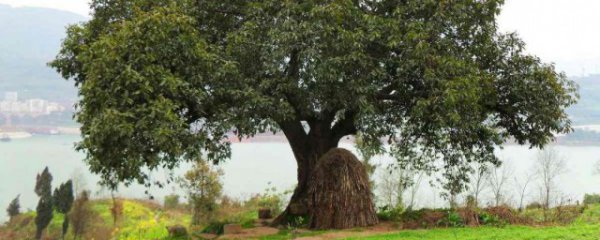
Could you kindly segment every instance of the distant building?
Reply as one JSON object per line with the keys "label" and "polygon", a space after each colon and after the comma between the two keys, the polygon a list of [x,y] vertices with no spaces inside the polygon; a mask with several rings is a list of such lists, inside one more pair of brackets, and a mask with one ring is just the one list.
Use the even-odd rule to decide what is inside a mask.
{"label": "distant building", "polygon": [[4,100],[0,102],[0,114],[12,115],[29,116],[35,117],[44,115],[48,115],[57,112],[63,112],[67,109],[58,103],[52,102],[42,99],[31,99],[23,101],[18,101],[18,93],[14,92],[6,92],[4,96]]}
{"label": "distant building", "polygon": [[45,100],[39,99],[32,99],[25,102],[27,103],[28,111],[28,112],[32,113],[43,114],[47,114],[48,112],[46,107],[48,104],[49,103]]}

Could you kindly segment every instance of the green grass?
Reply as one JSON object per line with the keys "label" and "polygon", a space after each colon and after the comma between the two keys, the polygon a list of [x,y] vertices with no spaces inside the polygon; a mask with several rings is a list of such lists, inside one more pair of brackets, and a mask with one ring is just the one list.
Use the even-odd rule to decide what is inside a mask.
{"label": "green grass", "polygon": [[[351,237],[345,239],[387,239],[410,240],[432,239],[441,240],[494,240],[498,239],[525,240],[600,240],[600,205],[590,205],[585,210],[573,223],[566,226],[558,226],[536,227],[520,226],[461,228],[447,228],[416,230],[400,230],[388,233],[369,236]],[[189,214],[177,211],[164,211],[159,207],[147,202],[132,200],[123,200],[123,216],[114,226],[110,210],[111,202],[107,200],[92,201],[92,208],[98,214],[93,228],[102,228],[107,231],[99,234],[106,234],[114,239],[132,240],[143,239],[174,240],[168,237],[167,226],[178,225],[189,226],[191,220]],[[331,233],[336,233],[336,231],[294,231],[290,229],[283,229],[278,234],[257,238],[265,240],[279,240],[315,236]],[[257,215],[256,211],[241,211],[229,217],[247,228],[252,227]],[[33,211],[22,215],[19,219],[29,219],[28,224],[10,226],[15,230],[26,232],[28,236],[35,232],[35,226],[32,220],[35,215]],[[58,237],[64,216],[56,213],[47,231]],[[345,235],[352,236],[368,233],[368,229],[358,228],[344,231]],[[541,213],[531,210],[529,215],[541,215]]]}
{"label": "green grass", "polygon": [[[97,215],[91,222],[89,230],[105,237],[109,236],[113,239],[126,240],[151,239],[158,239],[171,240],[168,236],[167,226],[180,225],[189,226],[191,220],[190,215],[176,211],[162,211],[160,207],[146,202],[133,200],[123,200],[123,214],[115,225],[110,211],[112,202],[109,200],[96,200],[89,203],[91,208]],[[14,225],[2,227],[4,231],[14,231],[19,232],[19,238],[30,239],[35,232],[35,224],[33,220],[35,216],[35,212],[29,212],[21,215]],[[54,216],[45,233],[45,235],[55,239],[60,236],[64,215],[55,212]],[[19,224],[25,220],[28,220],[27,225]],[[72,239],[70,230],[67,239]],[[0,234],[0,239],[2,239],[2,234]]]}
{"label": "green grass", "polygon": [[548,240],[552,239],[561,240],[596,240],[600,239],[600,224],[585,224],[581,225],[576,225],[561,227],[537,227],[515,226],[510,226],[503,228],[486,227],[470,228],[456,228],[444,229],[422,230],[415,230],[403,231],[395,233],[366,237],[346,238],[349,239],[360,239],[383,240],[391,239],[404,240],[417,240],[428,239],[451,240],[494,240],[498,239],[523,240]]}
{"label": "green grass", "polygon": [[[419,230],[408,230],[391,233],[358,238],[356,237],[346,239],[360,239],[383,240],[391,239],[404,240],[430,239],[449,240],[459,239],[464,240],[494,240],[498,239],[525,240],[600,240],[600,204],[587,206],[584,212],[573,223],[566,226],[551,226],[541,227],[519,226],[508,226],[500,228],[494,227],[454,228],[441,229]],[[529,210],[525,214],[531,217],[536,216],[540,219],[543,215],[541,210],[534,210]]]}

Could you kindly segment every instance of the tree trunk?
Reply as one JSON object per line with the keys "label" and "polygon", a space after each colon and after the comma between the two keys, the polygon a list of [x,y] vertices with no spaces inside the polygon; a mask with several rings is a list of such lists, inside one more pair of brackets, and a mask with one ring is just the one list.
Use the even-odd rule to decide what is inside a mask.
{"label": "tree trunk", "polygon": [[[337,148],[340,139],[347,134],[339,134],[346,131],[336,131],[335,127],[332,129],[330,122],[310,123],[310,132],[306,133],[303,126],[300,122],[289,122],[280,124],[293,151],[297,164],[297,178],[298,182],[287,207],[271,224],[275,226],[299,224],[299,220],[307,221],[309,216],[308,202],[309,192],[309,181],[320,158],[331,149]],[[370,196],[365,196],[365,198],[370,198]],[[351,130],[355,129],[352,126]]]}
{"label": "tree trunk", "polygon": [[299,217],[306,217],[308,213],[307,205],[308,191],[308,182],[316,164],[317,164],[318,159],[331,149],[336,148],[339,140],[325,139],[315,139],[313,138],[303,144],[294,142],[293,138],[288,137],[288,140],[292,148],[297,164],[297,185],[293,193],[289,203],[285,210],[273,221],[273,225],[287,225],[294,222]]}

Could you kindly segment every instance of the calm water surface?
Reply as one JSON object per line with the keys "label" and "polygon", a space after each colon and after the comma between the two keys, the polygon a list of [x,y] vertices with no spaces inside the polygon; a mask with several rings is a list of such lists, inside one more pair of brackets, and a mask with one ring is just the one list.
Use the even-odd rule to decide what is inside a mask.
{"label": "calm water surface", "polygon": [[[96,186],[98,178],[89,172],[82,160],[83,155],[73,150],[74,142],[78,141],[79,136],[39,136],[0,144],[0,221],[6,220],[4,209],[15,196],[21,194],[21,203],[24,209],[34,209],[38,198],[33,192],[36,174],[42,171],[46,165],[54,176],[53,187],[69,179],[78,171],[84,176],[87,188],[92,190],[96,197],[105,197],[110,194]],[[290,147],[285,143],[246,143],[233,145],[233,157],[222,165],[225,175],[223,179],[225,193],[235,197],[246,198],[252,194],[261,192],[270,185],[282,190],[293,187],[296,181],[296,166]],[[583,147],[569,146],[558,146],[557,149],[567,161],[568,170],[560,179],[561,194],[579,200],[584,193],[600,192],[600,177],[592,174],[592,167],[596,161],[600,159],[600,146]],[[515,177],[530,173],[537,152],[521,146],[508,146],[499,151],[499,155],[515,168]],[[436,191],[429,187],[428,180],[424,180],[422,186],[417,194],[418,205],[426,207],[443,205]],[[148,198],[143,187],[135,185],[127,188],[121,188],[118,195],[133,198]],[[150,193],[159,200],[168,194],[178,190],[173,186],[168,186],[162,189],[156,188],[150,189]],[[537,183],[532,183],[529,198],[534,199],[538,191]],[[377,157],[376,162],[385,165],[392,160],[386,157]],[[152,174],[155,179],[164,179],[167,174],[163,171]],[[189,165],[183,165],[181,169],[175,170],[175,174],[182,174]],[[349,144],[342,146],[353,150]]]}

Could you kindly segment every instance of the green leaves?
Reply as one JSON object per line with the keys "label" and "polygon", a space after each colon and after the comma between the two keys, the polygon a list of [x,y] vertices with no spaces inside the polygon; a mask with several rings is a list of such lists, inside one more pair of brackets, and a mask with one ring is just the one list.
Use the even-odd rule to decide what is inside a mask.
{"label": "green leaves", "polygon": [[94,0],[94,15],[91,21],[70,27],[61,51],[52,65],[67,78],[73,78],[80,91],[77,119],[82,125],[83,140],[77,147],[85,152],[92,171],[101,174],[110,186],[122,181],[148,183],[145,171],[161,167],[173,168],[181,161],[195,159],[204,152],[211,161],[219,162],[229,157],[229,147],[223,141],[228,131],[235,131],[238,137],[247,137],[262,132],[278,130],[285,123],[306,122],[308,126],[320,126],[320,134],[307,135],[338,141],[341,137],[361,131],[363,140],[371,145],[381,144],[379,140],[386,137],[392,145],[392,153],[402,161],[414,161],[425,169],[435,169],[439,160],[448,174],[460,180],[470,161],[498,162],[493,153],[494,148],[511,137],[520,143],[541,146],[552,140],[553,134],[570,131],[570,122],[563,109],[577,102],[576,86],[552,67],[524,53],[524,43],[513,34],[499,34],[495,21],[503,1],[444,1],[424,0],[402,1],[352,1],[348,0],[306,1],[245,0],[219,1],[121,1]]}

